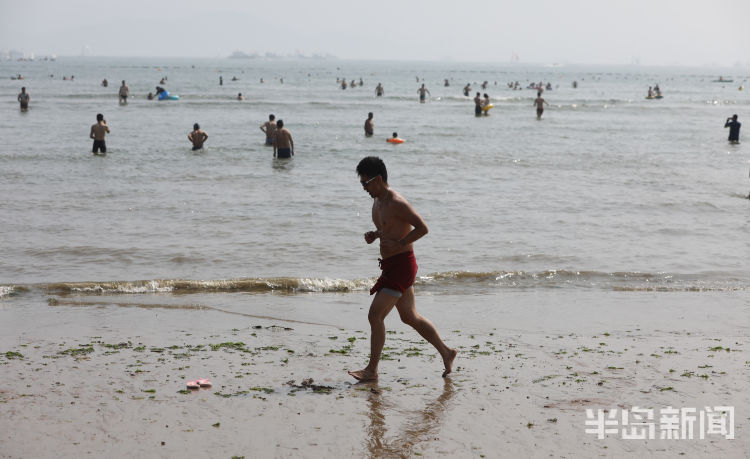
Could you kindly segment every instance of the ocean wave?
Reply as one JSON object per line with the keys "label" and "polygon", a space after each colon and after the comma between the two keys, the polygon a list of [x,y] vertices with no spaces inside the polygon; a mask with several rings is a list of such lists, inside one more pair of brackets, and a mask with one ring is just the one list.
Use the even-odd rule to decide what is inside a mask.
{"label": "ocean wave", "polygon": [[0,298],[8,297],[13,295],[15,293],[15,289],[14,286],[8,286],[2,285],[4,286],[0,286]]}
{"label": "ocean wave", "polygon": [[[633,271],[612,272],[564,270],[522,271],[492,271],[486,272],[452,271],[440,272],[419,276],[414,283],[417,288],[427,292],[452,293],[482,292],[488,294],[495,290],[510,289],[547,289],[570,288],[641,292],[651,291],[669,292],[745,291],[750,290],[750,282],[746,279],[723,273],[691,274],[654,273]],[[41,290],[51,294],[78,294],[89,295],[112,294],[145,294],[149,293],[180,294],[223,292],[269,293],[340,293],[368,291],[375,282],[375,278],[347,279],[338,279],[307,277],[272,277],[268,278],[246,278],[207,280],[165,279],[134,281],[69,282],[28,285],[0,285],[0,297],[8,296],[31,290]]]}
{"label": "ocean wave", "polygon": [[276,278],[253,278],[206,280],[167,279],[134,281],[76,282],[55,283],[40,285],[40,288],[50,293],[116,294],[162,293],[246,292],[251,293],[278,292],[298,293],[307,292],[344,292],[367,289],[372,281],[366,279],[358,280],[352,280],[317,278],[274,277]]}

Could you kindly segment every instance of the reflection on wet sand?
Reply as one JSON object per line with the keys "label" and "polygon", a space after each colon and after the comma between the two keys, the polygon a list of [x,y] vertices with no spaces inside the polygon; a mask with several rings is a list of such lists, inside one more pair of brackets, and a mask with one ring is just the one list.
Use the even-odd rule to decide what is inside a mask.
{"label": "reflection on wet sand", "polygon": [[[371,387],[368,400],[369,404],[369,424],[367,428],[367,458],[389,458],[398,457],[405,458],[413,456],[413,448],[420,443],[431,440],[440,429],[443,418],[450,401],[455,394],[455,390],[451,378],[444,378],[443,391],[435,400],[429,403],[421,410],[403,410],[393,406],[393,400],[384,400],[382,391],[378,388],[377,383],[367,383]],[[397,410],[404,415],[403,429],[394,437],[385,439],[388,429],[386,425],[386,413],[392,413]]]}

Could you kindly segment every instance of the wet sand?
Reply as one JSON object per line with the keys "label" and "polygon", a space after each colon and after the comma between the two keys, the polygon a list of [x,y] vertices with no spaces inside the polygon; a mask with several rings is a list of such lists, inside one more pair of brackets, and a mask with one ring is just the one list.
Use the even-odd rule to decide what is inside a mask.
{"label": "wet sand", "polygon": [[[435,350],[393,314],[387,319],[388,334],[378,383],[357,384],[345,371],[364,367],[370,347],[366,315],[369,298],[364,294],[249,295],[245,294],[77,296],[26,295],[0,301],[0,368],[5,379],[0,392],[0,457],[246,457],[636,457],[743,457],[749,451],[750,359],[747,352],[750,318],[747,298],[737,293],[661,293],[554,291],[509,291],[497,296],[418,295],[417,309],[432,320],[449,346],[460,349],[451,377],[441,379],[442,363]],[[694,407],[735,406],[735,440],[713,435],[704,440],[624,440],[615,434],[601,440],[585,431],[585,408]],[[185,381],[201,377],[211,379],[213,387],[187,391]]]}

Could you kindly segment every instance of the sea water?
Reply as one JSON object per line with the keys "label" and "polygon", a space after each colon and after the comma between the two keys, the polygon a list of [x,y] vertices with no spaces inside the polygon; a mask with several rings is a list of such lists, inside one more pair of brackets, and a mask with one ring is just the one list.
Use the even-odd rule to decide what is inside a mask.
{"label": "sea water", "polygon": [[[415,244],[421,292],[494,295],[505,289],[665,290],[747,290],[750,286],[748,147],[728,144],[724,120],[736,112],[742,121],[750,112],[750,92],[737,90],[749,76],[748,69],[612,67],[323,60],[280,61],[212,59],[60,58],[53,62],[0,62],[0,242],[0,297],[21,297],[34,290],[67,292],[366,291],[378,274],[378,244],[366,245],[362,234],[373,229],[370,197],[362,189],[354,169],[361,158],[372,154],[386,161],[389,184],[405,196],[425,220],[431,232]],[[275,160],[259,127],[273,112],[293,134],[296,156],[291,160]],[[92,155],[88,133],[97,113],[102,113],[111,128],[105,156]],[[537,93],[527,85],[540,80],[553,86],[542,94],[550,105],[538,121],[532,103]],[[193,152],[187,136],[196,121],[209,135],[205,150]],[[488,93],[495,107],[484,117],[474,117],[474,92]],[[178,101],[146,100],[157,84],[180,96]],[[19,112],[16,96],[23,85],[31,95],[30,111]],[[117,103],[120,80],[126,80],[132,94],[127,105]],[[367,112],[374,112],[375,136],[362,135]],[[647,88],[659,83],[664,99],[645,100]],[[342,90],[336,79],[364,80],[364,85]],[[417,89],[423,82],[430,92],[426,104],[419,103]],[[399,146],[384,141],[394,132],[407,141]],[[384,97],[374,96],[378,82],[386,88]],[[471,98],[461,92],[467,82],[472,86]],[[523,90],[509,89],[510,81],[518,81]],[[734,83],[714,83],[720,74]]]}

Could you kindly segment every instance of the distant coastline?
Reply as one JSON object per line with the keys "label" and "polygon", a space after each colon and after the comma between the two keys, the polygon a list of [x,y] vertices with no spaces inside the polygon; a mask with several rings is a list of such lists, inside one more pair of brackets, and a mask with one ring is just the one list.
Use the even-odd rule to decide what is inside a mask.
{"label": "distant coastline", "polygon": [[306,59],[327,60],[338,59],[338,57],[330,54],[319,54],[305,55],[301,53],[297,53],[292,55],[284,55],[268,52],[262,54],[255,52],[249,54],[242,51],[235,51],[226,58],[233,59],[286,59],[290,58],[299,59]]}

